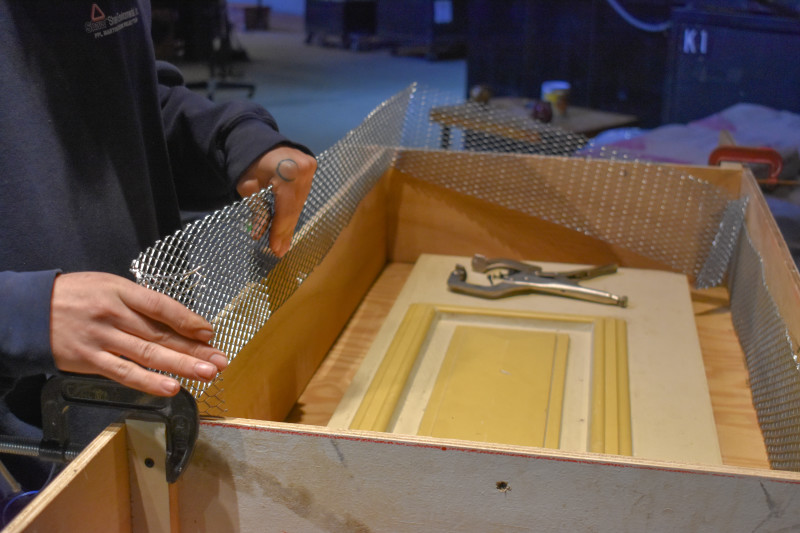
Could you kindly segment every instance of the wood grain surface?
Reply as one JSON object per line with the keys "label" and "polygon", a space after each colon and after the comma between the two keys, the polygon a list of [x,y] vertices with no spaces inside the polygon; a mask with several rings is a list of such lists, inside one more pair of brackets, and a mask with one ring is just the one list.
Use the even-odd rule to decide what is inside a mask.
{"label": "wood grain surface", "polygon": [[73,461],[29,504],[16,517],[3,531],[7,533],[24,531],[28,532],[67,533],[77,531],[114,533],[131,531],[131,498],[126,431],[124,425],[112,424],[90,443],[82,453]]}
{"label": "wood grain surface", "polygon": [[732,324],[727,290],[723,287],[692,291],[692,299],[714,414],[724,464],[762,468],[769,468],[764,440],[760,431],[749,385],[744,355]]}

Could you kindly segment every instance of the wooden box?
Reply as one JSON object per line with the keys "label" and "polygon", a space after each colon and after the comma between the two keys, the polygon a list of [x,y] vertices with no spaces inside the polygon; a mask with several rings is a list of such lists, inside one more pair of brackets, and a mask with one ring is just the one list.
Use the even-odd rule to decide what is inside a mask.
{"label": "wooden box", "polygon": [[[332,430],[324,426],[372,342],[417,257],[422,253],[498,256],[590,264],[617,262],[627,267],[664,268],[652,260],[581,234],[424,183],[392,166],[366,196],[324,260],[224,372],[225,404],[230,418],[203,421],[193,460],[180,480],[168,488],[159,474],[146,471],[126,426],[111,426],[16,518],[7,531],[490,531],[513,530],[572,531],[699,531],[782,530],[800,522],[800,474],[770,469],[748,382],[743,353],[732,324],[729,293],[725,287],[692,291],[692,300],[724,466],[635,459],[618,456],[359,431]],[[793,337],[800,333],[800,278],[754,179],[747,169],[696,167],[690,173],[735,196],[750,195],[746,223],[753,244],[764,259],[764,277]],[[407,157],[456,157],[445,152],[408,152]],[[507,155],[535,163],[540,156]],[[631,163],[629,171],[636,174],[642,167]]]}

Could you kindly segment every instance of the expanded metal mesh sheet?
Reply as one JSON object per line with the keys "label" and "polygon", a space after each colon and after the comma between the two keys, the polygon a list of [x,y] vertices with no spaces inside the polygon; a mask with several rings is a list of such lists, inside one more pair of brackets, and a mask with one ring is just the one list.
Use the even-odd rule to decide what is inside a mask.
{"label": "expanded metal mesh sheet", "polygon": [[732,265],[730,278],[731,306],[733,321],[747,361],[753,398],[772,468],[800,471],[800,364],[795,347],[765,279],[763,262],[745,227],[740,240]]}
{"label": "expanded metal mesh sheet", "polygon": [[545,155],[572,155],[588,145],[588,137],[570,132],[533,120],[527,113],[516,108],[500,108],[472,102],[458,102],[444,94],[431,91],[415,91],[409,105],[403,139],[403,148],[437,148],[445,150],[527,153]]}
{"label": "expanded metal mesh sheet", "polygon": [[[406,117],[403,139],[403,151],[395,163],[395,168],[422,180],[554,223],[631,250],[693,277],[699,287],[714,286],[722,281],[743,217],[743,207],[719,189],[673,166],[627,160],[622,153],[590,145],[586,137],[537,122],[527,115],[474,103],[452,103],[438,93],[417,91],[412,96]],[[506,152],[570,157],[507,157]],[[470,158],[470,152],[496,154],[492,157]],[[425,157],[415,156],[411,148],[426,150]]]}
{"label": "expanded metal mesh sheet", "polygon": [[[747,199],[734,199],[677,167],[628,159],[625,154],[590,144],[586,137],[536,123],[526,115],[462,101],[455,97],[412,86],[379,106],[362,124],[318,157],[318,171],[289,253],[279,261],[265,249],[265,239],[254,239],[253,228],[264,224],[272,202],[269,190],[231,206],[154,245],[133,263],[139,282],[176,298],[215,324],[215,343],[231,360],[323,259],[361,200],[389,167],[430,183],[563,226],[651,258],[693,277],[699,287],[718,285],[728,273],[729,263],[737,264],[731,278],[733,315],[750,367],[754,396],[774,467],[800,469],[797,453],[800,418],[798,367],[793,348],[763,280],[761,262],[741,231]],[[203,414],[224,414],[218,397],[221,383],[181,382],[194,393]]]}
{"label": "expanded metal mesh sheet", "polygon": [[[154,244],[133,261],[131,268],[139,284],[171,296],[211,322],[216,333],[211,344],[224,352],[230,362],[269,318],[301,284],[326,254],[343,228],[347,225],[359,202],[390,165],[400,140],[401,128],[411,88],[381,105],[366,118],[362,125],[318,157],[318,171],[299,221],[290,251],[279,261],[268,248],[268,227],[273,208],[272,190],[267,189],[188,225],[180,231]],[[224,408],[219,395],[222,386],[220,378],[208,383],[173,376],[197,399],[200,412],[206,415],[223,415]]]}
{"label": "expanded metal mesh sheet", "polygon": [[[139,284],[170,296],[210,321],[215,329],[214,346],[227,354],[229,360],[240,350],[270,316],[270,287],[262,281],[278,259],[268,250],[268,233],[273,207],[272,189],[268,188],[249,198],[200,220],[158,242],[133,261],[131,269]],[[181,384],[196,396],[208,389],[208,383],[182,379]]]}
{"label": "expanded metal mesh sheet", "polygon": [[[499,154],[491,157],[473,158],[443,152],[419,157],[405,152],[398,157],[395,167],[416,178],[569,228],[649,257],[696,278],[701,286],[718,284],[727,266],[727,257],[721,256],[714,265],[706,265],[714,241],[727,242],[731,239],[726,234],[738,230],[738,225],[733,227],[723,224],[731,202],[718,189],[669,167],[650,164],[635,165],[613,161],[587,161],[576,158],[531,160]],[[460,157],[460,167],[474,169],[472,174],[454,174],[452,170]],[[706,279],[699,281],[701,271]]]}

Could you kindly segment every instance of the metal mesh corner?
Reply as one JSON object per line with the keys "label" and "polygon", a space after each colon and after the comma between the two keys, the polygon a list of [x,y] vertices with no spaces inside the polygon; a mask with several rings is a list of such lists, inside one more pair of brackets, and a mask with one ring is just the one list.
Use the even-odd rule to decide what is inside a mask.
{"label": "metal mesh corner", "polygon": [[744,352],[749,373],[749,381],[759,422],[764,438],[771,466],[776,469],[800,471],[800,366],[797,352],[765,278],[763,261],[745,228],[741,233],[730,273],[731,312],[735,329]]}

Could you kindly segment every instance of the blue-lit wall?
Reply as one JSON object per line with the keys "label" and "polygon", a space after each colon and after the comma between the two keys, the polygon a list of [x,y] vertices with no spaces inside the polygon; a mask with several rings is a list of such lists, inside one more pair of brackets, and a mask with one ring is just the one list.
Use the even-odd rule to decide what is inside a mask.
{"label": "blue-lit wall", "polygon": [[[268,7],[275,12],[300,15],[304,15],[305,11],[305,0],[263,0],[263,6]],[[254,0],[228,0],[228,4],[256,5],[258,1]]]}

